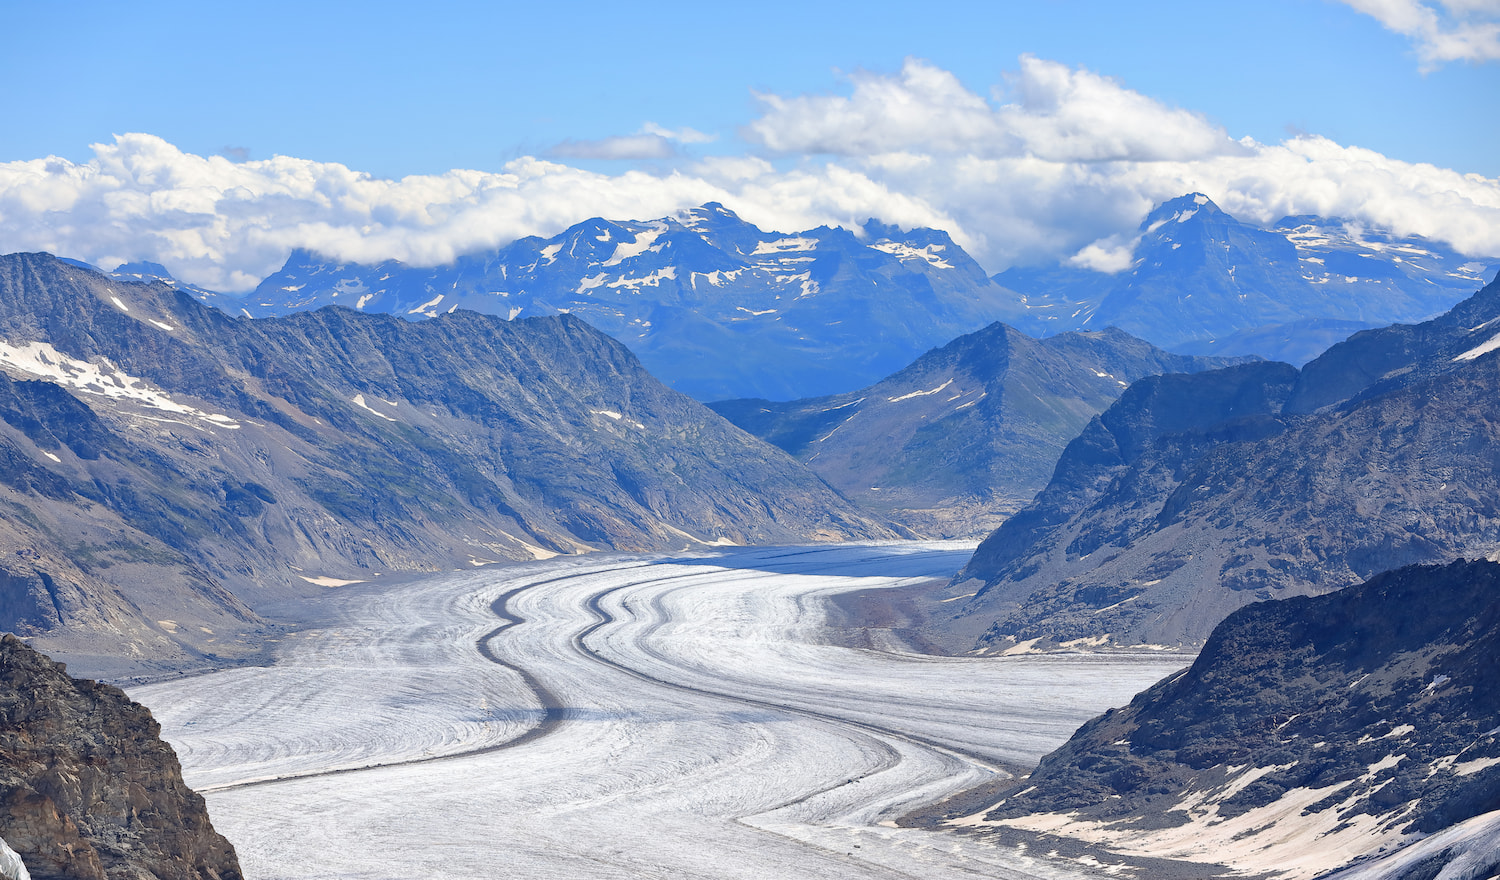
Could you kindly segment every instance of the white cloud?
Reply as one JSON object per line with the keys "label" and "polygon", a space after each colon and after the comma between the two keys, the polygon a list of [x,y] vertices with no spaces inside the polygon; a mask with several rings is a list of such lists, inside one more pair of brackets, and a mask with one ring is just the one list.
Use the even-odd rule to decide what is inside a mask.
{"label": "white cloud", "polygon": [[[1500,183],[1306,135],[1273,145],[1237,140],[1191,113],[1162,105],[1097,74],[1027,57],[1005,86],[1008,99],[991,101],[967,90],[948,72],[914,60],[893,76],[859,73],[849,96],[760,96],[766,113],[748,127],[761,144],[792,156],[723,155],[676,163],[677,171],[602,174],[526,156],[495,172],[464,170],[388,181],[340,165],[286,157],[241,161],[186,153],[158,137],[131,133],[93,147],[94,158],[77,164],[57,157],[0,164],[0,252],[43,250],[108,266],[139,258],[160,262],[182,279],[221,290],[245,290],[278,268],[295,246],[353,262],[389,259],[432,265],[529,235],[549,236],[590,216],[650,220],[710,201],[722,202],[762,228],[790,232],[825,224],[854,227],[871,217],[899,225],[943,227],[990,270],[1060,258],[1109,271],[1128,259],[1137,226],[1154,204],[1187,192],[1204,192],[1237,218],[1268,223],[1286,214],[1315,213],[1439,239],[1475,256],[1500,255]],[[706,135],[647,124],[637,135],[676,144]]]}
{"label": "white cloud", "polygon": [[1377,19],[1385,28],[1412,39],[1423,69],[1425,73],[1451,61],[1482,62],[1500,60],[1500,3],[1495,0],[1439,0],[1435,4],[1418,0],[1339,0],[1356,10]]}
{"label": "white cloud", "polygon": [[547,151],[548,156],[558,158],[630,160],[656,160],[676,157],[680,153],[674,143],[694,144],[714,142],[718,137],[688,127],[672,130],[647,121],[637,133],[594,140],[565,140]]}
{"label": "white cloud", "polygon": [[996,104],[968,90],[950,73],[918,59],[908,59],[895,77],[860,71],[851,76],[852,94],[787,97],[758,94],[765,113],[745,128],[749,137],[776,152],[851,155],[913,151],[934,154],[965,154],[983,157],[1030,156],[1054,161],[1163,160],[1243,153],[1243,147],[1198,114],[1165,106],[1098,74],[1025,55],[1019,71],[1008,79],[1009,89],[996,95]]}
{"label": "white cloud", "polygon": [[701,132],[689,127],[685,127],[675,130],[668,129],[652,122],[647,122],[642,126],[641,133],[657,136],[682,143],[709,143],[718,140],[718,135]]}
{"label": "white cloud", "polygon": [[595,140],[565,140],[548,150],[548,156],[560,158],[598,159],[666,159],[675,156],[677,152],[670,139],[657,134],[644,133],[634,135],[616,136]]}

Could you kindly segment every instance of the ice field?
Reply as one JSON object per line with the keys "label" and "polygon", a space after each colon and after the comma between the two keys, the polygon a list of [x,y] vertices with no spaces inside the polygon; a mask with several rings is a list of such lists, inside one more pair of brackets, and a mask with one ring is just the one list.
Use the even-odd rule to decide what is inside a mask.
{"label": "ice field", "polygon": [[1007,849],[959,832],[896,828],[891,821],[909,810],[1034,762],[1066,739],[1081,722],[1187,664],[1183,656],[1093,656],[939,657],[838,647],[827,637],[826,596],[950,576],[973,551],[967,544],[903,543],[713,551],[700,554],[578,557],[330,590],[315,610],[316,621],[281,643],[276,664],[133,688],[131,696],[151,707],[181,758],[188,783],[206,794],[214,825],[236,845],[248,878],[821,878],[1096,877],[1085,865]]}

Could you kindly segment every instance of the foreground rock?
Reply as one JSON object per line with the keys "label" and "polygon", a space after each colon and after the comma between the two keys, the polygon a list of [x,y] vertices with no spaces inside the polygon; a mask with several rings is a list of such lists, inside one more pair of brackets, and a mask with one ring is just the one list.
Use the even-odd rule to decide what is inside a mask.
{"label": "foreground rock", "polygon": [[1199,860],[1287,878],[1308,878],[1366,854],[1383,852],[1500,808],[1500,572],[1500,564],[1479,561],[1401,569],[1327,596],[1262,603],[1239,610],[1217,627],[1193,666],[1143,692],[1126,707],[1092,720],[995,803],[955,824],[978,828],[1022,830],[1078,839],[1127,855]]}
{"label": "foreground rock", "polygon": [[0,824],[6,843],[21,857],[34,880],[234,880],[242,877],[233,847],[212,828],[201,796],[184,786],[178,761],[171,748],[159,738],[159,727],[149,712],[112,686],[70,678],[62,668],[9,634],[0,639]]}

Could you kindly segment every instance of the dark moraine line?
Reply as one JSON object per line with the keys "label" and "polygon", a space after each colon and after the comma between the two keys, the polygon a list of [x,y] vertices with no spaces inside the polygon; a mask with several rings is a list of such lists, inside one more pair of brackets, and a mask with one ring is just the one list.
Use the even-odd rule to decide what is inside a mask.
{"label": "dark moraine line", "polygon": [[[526,620],[510,608],[511,601],[527,590],[576,578],[575,573],[525,583],[501,594],[491,604],[491,610],[503,622],[476,640],[476,649],[486,660],[517,673],[542,706],[543,716],[536,725],[507,742],[436,756],[287,775],[241,783],[204,787],[203,792],[220,792],[270,785],[297,780],[333,776],[401,766],[413,766],[491,753],[524,745],[552,733],[569,714],[556,695],[528,670],[500,658],[490,645],[495,638]],[[587,646],[585,639],[616,619],[599,605],[606,596],[646,583],[701,578],[708,572],[692,571],[624,585],[596,594],[584,606],[597,620],[574,636],[571,643],[581,655],[642,681],[663,687],[758,708],[783,712],[898,739],[967,760],[993,772],[1017,775],[1027,772],[1026,768],[1005,766],[984,757],[883,726],[856,721],[803,708],[708,690],[658,679],[600,655]],[[872,740],[868,744],[886,757],[880,769],[887,769],[900,762],[899,754],[883,742]],[[800,549],[774,558],[812,555],[839,549],[835,547]],[[588,572],[593,575],[646,567],[649,563],[636,563]],[[847,783],[840,782],[799,797],[781,806],[792,805]],[[793,572],[761,572],[758,576],[771,577]],[[860,560],[853,564],[868,564],[871,560]]]}
{"label": "dark moraine line", "polygon": [[[645,682],[702,696],[730,701],[738,704],[788,713],[846,727],[856,728],[868,734],[891,737],[972,763],[992,772],[1014,776],[1025,775],[1031,768],[1007,765],[990,758],[906,732],[868,722],[858,721],[806,708],[720,692],[694,686],[662,680],[601,655],[586,644],[586,639],[616,619],[600,603],[609,596],[642,583],[637,582],[601,592],[588,600],[584,606],[598,618],[596,622],[578,633],[572,640],[576,650],[594,661]],[[873,746],[887,754],[889,761],[880,769],[887,769],[899,761],[899,755],[887,745],[874,740]],[[837,783],[827,788],[807,794],[790,801],[784,806],[800,802],[846,783]],[[652,579],[649,583],[703,576],[697,573]],[[780,576],[783,572],[765,572],[758,576]],[[660,610],[653,601],[653,610]]]}
{"label": "dark moraine line", "polygon": [[[514,747],[539,738],[551,732],[564,719],[565,711],[554,694],[525,669],[501,660],[490,647],[489,642],[508,628],[524,622],[524,618],[509,611],[508,604],[516,596],[525,590],[577,577],[573,574],[529,582],[503,593],[491,605],[491,610],[505,621],[476,640],[476,649],[485,659],[518,674],[543,707],[543,716],[540,722],[517,737],[502,743],[437,756],[371,764],[362,766],[284,775],[266,779],[204,787],[199,792],[223,792],[270,785],[298,780],[335,776],[372,770],[425,764],[490,753]],[[639,565],[623,565],[616,568],[599,570],[599,573],[625,570]]]}

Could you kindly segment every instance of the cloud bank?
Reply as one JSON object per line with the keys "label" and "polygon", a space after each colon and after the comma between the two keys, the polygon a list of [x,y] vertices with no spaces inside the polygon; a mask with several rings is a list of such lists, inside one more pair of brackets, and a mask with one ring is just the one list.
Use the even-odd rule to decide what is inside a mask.
{"label": "cloud bank", "polygon": [[[161,263],[182,279],[220,290],[249,290],[299,246],[348,261],[402,260],[428,266],[529,235],[551,235],[590,216],[648,220],[717,199],[761,227],[791,232],[822,224],[856,226],[871,216],[896,225],[944,227],[989,269],[1061,258],[1107,270],[1126,264],[1135,227],[1156,202],[1199,190],[1242,219],[1268,223],[1286,214],[1314,213],[1436,238],[1474,255],[1500,255],[1500,183],[1307,135],[1271,145],[1235,138],[1197,113],[1164,105],[1096,73],[1026,56],[1017,71],[987,96],[970,91],[949,72],[915,59],[892,75],[863,72],[851,76],[847,95],[758,95],[762,111],[742,132],[749,146],[740,154],[678,160],[666,171],[602,174],[527,156],[494,171],[460,170],[388,181],[340,165],[286,157],[240,161],[188,153],[150,134],[125,134],[93,147],[93,158],[79,164],[55,157],[0,164],[0,252],[44,250],[110,267],[141,258]],[[591,142],[594,156],[655,158],[650,150],[711,139],[691,129],[672,131],[647,123],[636,135]]]}

